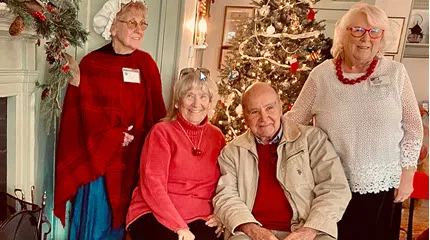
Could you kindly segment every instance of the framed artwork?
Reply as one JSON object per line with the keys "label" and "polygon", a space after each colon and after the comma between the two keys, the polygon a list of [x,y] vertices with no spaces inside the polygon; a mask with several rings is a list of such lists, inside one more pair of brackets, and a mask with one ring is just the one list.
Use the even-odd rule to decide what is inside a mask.
{"label": "framed artwork", "polygon": [[394,60],[394,57],[396,56],[392,55],[385,55],[383,56],[389,59]]}
{"label": "framed artwork", "polygon": [[400,45],[400,41],[402,33],[405,20],[405,18],[403,17],[389,17],[389,22],[391,30],[391,34],[390,35],[384,37],[387,37],[387,47],[385,52],[388,53],[397,54],[399,50]]}
{"label": "framed artwork", "polygon": [[408,43],[419,44],[419,43],[424,44],[428,44],[429,42],[429,10],[427,9],[412,9],[411,15],[410,16],[408,29],[406,37]]}
{"label": "framed artwork", "polygon": [[222,40],[222,46],[231,46],[231,39],[235,36],[239,26],[247,21],[248,19],[253,17],[254,15],[255,8],[253,7],[244,7],[230,6],[226,6],[225,10],[224,21]]}
{"label": "framed artwork", "polygon": [[222,69],[221,68],[226,61],[226,57],[234,51],[228,47],[224,46],[220,48],[219,62],[218,69]]}

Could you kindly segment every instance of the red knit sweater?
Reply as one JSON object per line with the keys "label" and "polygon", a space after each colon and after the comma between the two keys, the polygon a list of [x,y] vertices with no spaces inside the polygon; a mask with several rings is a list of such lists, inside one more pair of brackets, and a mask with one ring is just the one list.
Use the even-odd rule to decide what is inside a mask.
{"label": "red knit sweater", "polygon": [[[137,49],[131,55],[115,55],[110,44],[89,54],[82,59],[80,65],[80,87],[69,85],[65,97],[61,119],[61,124],[57,146],[54,205],[54,213],[65,225],[65,213],[67,201],[73,198],[79,187],[96,179],[100,176],[105,176],[107,190],[109,201],[113,214],[113,226],[116,228],[123,224],[133,188],[137,181],[137,169],[141,150],[145,136],[154,123],[166,114],[162,93],[160,75],[157,67],[150,55]],[[128,83],[123,81],[122,67],[140,69],[141,83]],[[131,124],[135,127],[129,132],[135,137],[133,142],[126,147],[121,147],[124,137],[123,133]]]}
{"label": "red knit sweater", "polygon": [[271,230],[290,231],[291,224],[291,220],[293,213],[290,205],[281,186],[276,177],[276,168],[278,155],[277,152],[278,143],[268,144],[265,145],[257,143],[257,150],[259,162],[258,161],[259,175],[259,180],[257,194],[252,212],[255,218],[266,228]]}
{"label": "red knit sweater", "polygon": [[[188,122],[179,115],[177,121],[167,122],[161,122],[155,125],[147,137],[142,151],[140,171],[141,177],[138,185],[134,191],[127,216],[127,227],[134,221],[144,214],[152,212],[159,222],[173,231],[188,228],[187,223],[200,219],[206,220],[209,215],[213,213],[212,200],[214,196],[217,183],[220,174],[217,162],[217,158],[221,150],[225,145],[225,140],[220,130],[206,121],[203,125],[196,126]],[[201,157],[192,155],[192,145],[183,131],[178,124],[178,120],[196,147],[203,130],[203,135],[200,146],[202,153]]]}

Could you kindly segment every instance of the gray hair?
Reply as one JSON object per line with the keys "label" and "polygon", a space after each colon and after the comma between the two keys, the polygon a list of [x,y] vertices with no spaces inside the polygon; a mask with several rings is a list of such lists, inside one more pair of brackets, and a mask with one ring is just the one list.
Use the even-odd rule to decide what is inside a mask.
{"label": "gray hair", "polygon": [[213,81],[209,75],[207,77],[204,81],[200,79],[200,72],[198,69],[192,72],[183,74],[182,73],[179,77],[174,83],[172,87],[172,92],[170,102],[167,113],[166,117],[160,121],[173,121],[176,119],[178,110],[175,106],[180,100],[180,99],[184,97],[188,91],[195,87],[197,87],[203,91],[209,94],[210,104],[210,109],[214,107],[214,103],[218,100],[218,89],[217,84]]}
{"label": "gray hair", "polygon": [[147,5],[143,2],[138,1],[134,2],[130,2],[126,4],[122,4],[121,7],[121,9],[117,14],[115,18],[117,18],[123,15],[128,12],[136,11],[137,12],[142,13],[144,18],[147,19],[148,15],[148,10]]}
{"label": "gray hair", "polygon": [[332,48],[331,49],[331,53],[334,58],[338,57],[344,53],[344,47],[342,42],[347,34],[349,34],[347,29],[354,21],[354,16],[360,13],[362,13],[366,15],[368,23],[372,26],[384,30],[384,33],[381,38],[381,42],[379,50],[379,54],[382,55],[388,43],[388,39],[392,39],[389,22],[388,18],[385,12],[379,8],[375,6],[364,3],[355,4],[336,24],[335,28]]}

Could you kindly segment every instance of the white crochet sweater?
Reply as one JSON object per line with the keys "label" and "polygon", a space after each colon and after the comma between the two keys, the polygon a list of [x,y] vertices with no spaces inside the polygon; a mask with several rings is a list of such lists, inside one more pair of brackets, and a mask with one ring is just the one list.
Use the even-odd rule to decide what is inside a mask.
{"label": "white crochet sweater", "polygon": [[[327,60],[312,70],[300,94],[291,111],[285,114],[286,118],[298,123],[307,124],[314,116],[316,125],[327,133],[341,159],[352,192],[367,193],[376,193],[398,187],[402,168],[416,166],[420,151],[423,131],[418,107],[411,83],[403,64],[382,57],[370,78],[360,83],[353,85],[346,85],[339,81],[336,75],[335,65],[331,60]],[[387,83],[372,87],[369,79],[377,76],[389,76]],[[345,78],[353,79],[365,74],[344,74]]]}

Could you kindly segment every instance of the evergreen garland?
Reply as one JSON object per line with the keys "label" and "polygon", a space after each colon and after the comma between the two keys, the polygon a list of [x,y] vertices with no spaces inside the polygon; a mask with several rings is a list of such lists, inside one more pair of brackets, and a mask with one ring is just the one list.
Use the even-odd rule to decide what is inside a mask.
{"label": "evergreen garland", "polygon": [[13,14],[17,16],[24,23],[25,27],[34,29],[39,38],[36,44],[40,46],[40,39],[45,39],[45,44],[46,61],[51,65],[48,78],[42,83],[36,81],[36,87],[44,89],[42,93],[41,113],[41,117],[45,122],[46,129],[49,130],[54,119],[61,111],[61,106],[59,100],[59,96],[62,90],[67,86],[67,82],[73,78],[73,74],[71,67],[77,63],[74,60],[70,55],[66,53],[66,48],[70,46],[77,47],[82,47],[87,40],[88,32],[84,30],[83,26],[77,19],[78,10],[80,0],[53,0],[49,1],[31,0],[1,0],[1,2],[5,2]]}

